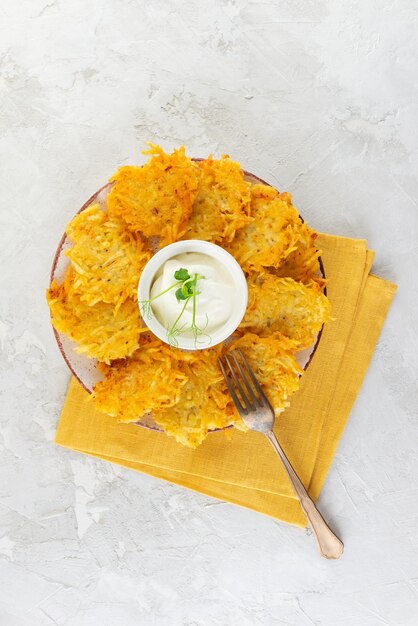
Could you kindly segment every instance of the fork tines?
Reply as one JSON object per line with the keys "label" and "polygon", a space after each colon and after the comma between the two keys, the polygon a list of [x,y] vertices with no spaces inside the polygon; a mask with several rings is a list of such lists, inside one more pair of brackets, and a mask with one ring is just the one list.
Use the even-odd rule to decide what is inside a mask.
{"label": "fork tines", "polygon": [[224,377],[234,403],[239,413],[246,415],[260,407],[264,407],[269,406],[268,401],[247,360],[239,348],[225,355],[223,359],[219,358],[219,363]]}

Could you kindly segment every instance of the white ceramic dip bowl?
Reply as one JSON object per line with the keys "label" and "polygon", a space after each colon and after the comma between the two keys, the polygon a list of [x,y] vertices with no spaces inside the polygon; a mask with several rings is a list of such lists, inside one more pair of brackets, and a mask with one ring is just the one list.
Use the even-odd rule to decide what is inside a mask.
{"label": "white ceramic dip bowl", "polygon": [[[173,345],[169,337],[168,330],[157,318],[152,306],[147,308],[146,314],[143,303],[150,301],[152,287],[165,263],[173,258],[186,253],[197,253],[209,257],[221,265],[223,269],[230,279],[229,283],[232,287],[234,294],[228,293],[228,297],[233,299],[233,305],[230,315],[223,324],[207,333],[198,341],[192,336],[187,336],[187,333],[178,333],[175,340],[175,347],[186,350],[194,350],[205,349],[216,345],[226,340],[236,329],[240,323],[246,311],[248,300],[248,290],[246,278],[240,266],[233,256],[219,246],[212,243],[200,240],[185,240],[168,245],[157,252],[146,265],[140,277],[138,288],[138,300],[143,319],[145,323],[154,335],[166,343]],[[174,290],[171,297],[175,298]],[[198,303],[198,294],[195,299]]]}

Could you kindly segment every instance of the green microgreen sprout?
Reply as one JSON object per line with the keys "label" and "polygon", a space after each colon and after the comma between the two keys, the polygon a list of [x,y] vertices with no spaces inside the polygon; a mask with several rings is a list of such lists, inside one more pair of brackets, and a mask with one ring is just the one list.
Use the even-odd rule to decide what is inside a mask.
{"label": "green microgreen sprout", "polygon": [[206,325],[200,329],[196,322],[197,298],[200,292],[198,290],[198,280],[205,278],[197,272],[191,276],[186,268],[180,268],[174,272],[174,279],[177,281],[160,293],[148,300],[139,302],[141,313],[144,318],[151,319],[153,315],[152,306],[152,302],[176,287],[175,296],[178,302],[183,301],[184,305],[172,326],[167,329],[167,339],[170,345],[178,347],[178,337],[186,328],[187,324],[179,325],[181,319],[190,300],[192,301],[192,321],[190,328],[195,341],[195,346],[200,343],[199,338],[206,337],[207,343],[210,343],[212,337],[204,332],[209,322],[207,314],[206,315]]}
{"label": "green microgreen sprout", "polygon": [[185,295],[182,288],[180,288],[176,290],[175,295],[178,301],[185,300],[188,298],[188,295]]}
{"label": "green microgreen sprout", "polygon": [[147,319],[152,319],[153,313],[151,305],[153,301],[160,297],[174,288],[182,284],[182,281],[178,281],[167,288],[155,296],[147,300],[139,301],[139,305],[142,316]]}
{"label": "green microgreen sprout", "polygon": [[184,268],[180,268],[180,269],[175,271],[174,273],[174,277],[176,280],[183,281],[190,279],[190,276],[188,270]]}

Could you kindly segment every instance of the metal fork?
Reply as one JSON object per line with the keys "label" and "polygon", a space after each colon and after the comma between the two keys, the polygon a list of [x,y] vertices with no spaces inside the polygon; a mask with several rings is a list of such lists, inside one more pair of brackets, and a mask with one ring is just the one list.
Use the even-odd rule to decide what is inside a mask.
{"label": "metal fork", "polygon": [[274,411],[241,350],[235,349],[219,361],[222,372],[236,408],[243,421],[249,429],[263,433],[268,439],[282,462],[310,525],[317,543],[321,556],[330,559],[337,559],[343,554],[344,545],[328,526],[313,502],[280,445],[273,431],[274,419]]}

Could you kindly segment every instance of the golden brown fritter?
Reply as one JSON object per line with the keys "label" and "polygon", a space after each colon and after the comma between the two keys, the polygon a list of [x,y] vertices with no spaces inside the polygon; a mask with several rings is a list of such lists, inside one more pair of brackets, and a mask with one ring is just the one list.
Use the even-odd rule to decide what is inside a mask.
{"label": "golden brown fritter", "polygon": [[216,160],[211,157],[199,163],[199,176],[198,191],[194,201],[192,215],[185,235],[185,239],[201,239],[213,242],[231,241],[238,230],[251,222],[249,217],[250,203],[250,191],[251,185],[245,179],[239,163],[234,162],[225,154],[221,159]]}
{"label": "golden brown fritter", "polygon": [[312,280],[307,286],[290,278],[281,278],[268,273],[260,274],[252,273],[248,279],[249,296],[247,310],[240,327],[265,336],[278,331],[287,337],[297,342],[297,348],[302,349],[311,346],[324,323],[330,318],[330,303],[317,284]]}
{"label": "golden brown fritter", "polygon": [[109,214],[123,219],[131,230],[141,233],[147,237],[159,237],[161,246],[175,241],[183,236],[192,211],[192,207],[197,191],[197,168],[186,154],[183,146],[169,155],[165,154],[159,146],[150,144],[150,149],[143,154],[150,154],[151,158],[143,167],[127,166],[121,167],[111,180],[114,184],[107,198]]}
{"label": "golden brown fritter", "polygon": [[320,271],[319,258],[321,253],[316,246],[318,234],[306,225],[306,223],[300,223],[297,229],[297,240],[295,244],[295,250],[290,253],[275,272],[279,277],[290,277],[297,281],[307,284],[314,280],[321,288],[326,284],[323,279]]}
{"label": "golden brown fritter", "polygon": [[244,354],[273,407],[276,416],[282,412],[289,404],[288,399],[299,387],[299,377],[302,371],[294,356],[295,346],[293,341],[277,333],[268,337],[261,337],[253,333],[248,333],[232,343],[229,350],[240,349]]}
{"label": "golden brown fritter", "polygon": [[246,429],[240,418],[236,415],[218,363],[219,349],[216,348],[193,353],[193,357],[178,364],[187,377],[187,383],[182,387],[178,403],[169,409],[161,409],[153,412],[154,419],[164,430],[168,434],[184,445],[194,448],[201,444],[210,430],[221,428],[234,424],[242,430]]}
{"label": "golden brown fritter", "polygon": [[226,247],[235,257],[245,271],[255,270],[260,271],[267,267],[278,268],[291,252],[295,250],[298,238],[297,231],[300,221],[298,213],[291,203],[290,193],[281,194],[271,187],[257,183],[251,187],[251,212],[252,222],[236,233],[235,237]]}
{"label": "golden brown fritter", "polygon": [[141,331],[141,322],[137,303],[129,297],[121,306],[115,314],[113,304],[98,302],[94,305],[90,306],[80,300],[80,295],[74,290],[74,272],[69,266],[64,282],[60,286],[54,280],[47,292],[47,301],[50,309],[52,324],[56,330],[65,334],[77,343],[76,351],[101,361],[109,362],[114,359],[123,358],[132,354],[137,347],[139,335]]}
{"label": "golden brown fritter", "polygon": [[66,253],[70,260],[74,271],[74,288],[80,295],[80,300],[92,306],[100,301],[114,305],[116,311],[127,298],[137,299],[137,288],[140,275],[145,265],[151,257],[151,251],[141,236],[128,230],[125,223],[119,218],[110,216],[96,204],[89,207],[74,217],[68,225],[66,232],[73,245]]}
{"label": "golden brown fritter", "polygon": [[115,361],[108,365],[100,363],[98,368],[105,376],[105,380],[96,384],[93,393],[93,400],[96,408],[108,414],[117,417],[120,422],[136,422],[145,414],[157,411],[162,408],[173,407],[179,400],[182,388],[187,382],[188,378],[179,368],[180,351],[176,351],[147,332],[140,340],[139,349],[129,358]]}

